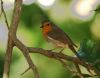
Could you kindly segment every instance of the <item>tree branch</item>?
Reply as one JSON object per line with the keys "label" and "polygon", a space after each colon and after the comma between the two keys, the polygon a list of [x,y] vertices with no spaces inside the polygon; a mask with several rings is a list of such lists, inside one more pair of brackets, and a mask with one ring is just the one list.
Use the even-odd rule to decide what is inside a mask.
{"label": "tree branch", "polygon": [[3,1],[1,0],[1,12],[0,17],[3,13],[5,19],[5,23],[6,23],[8,29],[9,29],[9,25],[7,19],[5,11],[3,7]]}
{"label": "tree branch", "polygon": [[35,78],[39,78],[39,74],[37,68],[36,67],[33,63],[29,55],[29,51],[25,45],[17,39],[15,40],[14,40],[16,47],[18,47],[22,52],[26,59],[28,63],[30,68],[33,70],[35,77]]}
{"label": "tree branch", "polygon": [[83,61],[80,61],[78,58],[69,56],[62,53],[53,52],[50,50],[45,50],[41,48],[27,47],[30,53],[37,53],[41,54],[50,58],[54,58],[54,59],[58,57],[58,58],[70,61],[81,65],[85,67],[87,67],[87,64],[83,63]]}
{"label": "tree branch", "polygon": [[62,53],[59,53],[53,52],[49,50],[45,50],[41,48],[27,47],[30,53],[36,53],[41,54],[47,57],[56,59],[57,57],[61,59],[65,59],[64,60],[73,62],[73,63],[81,65],[85,67],[89,72],[91,74],[90,70],[94,70],[96,73],[96,74],[100,76],[100,72],[95,70],[95,69],[92,65],[88,64],[84,61],[80,61],[78,58],[69,56]]}
{"label": "tree branch", "polygon": [[[20,19],[18,19],[20,16],[21,7],[22,3],[22,0],[15,0],[15,3],[13,15],[12,21],[13,20],[11,23],[10,28],[9,28],[7,20],[6,15],[3,8],[3,1],[1,1],[3,14],[4,14],[7,26],[9,30],[8,37],[7,50],[6,51],[5,58],[4,69],[3,78],[9,78],[10,64],[11,64],[12,52],[14,45],[13,38],[16,37],[16,32],[18,25],[19,21],[18,20]],[[19,8],[20,8],[20,9],[19,10]]]}
{"label": "tree branch", "polygon": [[9,32],[11,35],[11,37],[14,37],[11,39],[16,38],[16,33],[20,19],[21,11],[22,4],[22,0],[15,0],[14,9],[11,23],[10,27]]}
{"label": "tree branch", "polygon": [[[12,54],[12,50],[15,44],[15,42],[17,46],[23,53],[23,54],[25,57],[29,65],[32,69],[35,74],[35,78],[39,78],[39,75],[36,67],[33,63],[29,55],[28,49],[25,47],[25,45],[18,40],[16,38],[16,33],[18,26],[20,18],[22,4],[22,0],[15,0],[15,3],[13,15],[12,18],[13,16],[10,28],[11,29],[7,28],[9,29],[8,38],[8,45],[5,57],[5,61],[4,68],[3,78],[9,78],[9,73],[11,60]],[[21,48],[22,45],[24,48]],[[6,20],[8,19],[6,18],[5,18]],[[7,25],[7,22],[6,23]],[[16,42],[17,41],[17,44]]]}
{"label": "tree branch", "polygon": [[5,57],[4,67],[3,78],[9,78],[10,65],[11,64],[12,54],[13,46],[13,42],[9,37],[8,41],[7,48],[6,52]]}

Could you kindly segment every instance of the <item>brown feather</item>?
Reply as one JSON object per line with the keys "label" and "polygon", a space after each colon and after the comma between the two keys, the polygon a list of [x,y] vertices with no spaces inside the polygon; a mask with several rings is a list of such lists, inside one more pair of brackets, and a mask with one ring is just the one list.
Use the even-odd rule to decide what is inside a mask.
{"label": "brown feather", "polygon": [[48,32],[47,35],[52,38],[61,42],[65,44],[71,45],[77,47],[67,34],[61,29],[55,25],[54,24],[50,25],[52,26],[52,31]]}

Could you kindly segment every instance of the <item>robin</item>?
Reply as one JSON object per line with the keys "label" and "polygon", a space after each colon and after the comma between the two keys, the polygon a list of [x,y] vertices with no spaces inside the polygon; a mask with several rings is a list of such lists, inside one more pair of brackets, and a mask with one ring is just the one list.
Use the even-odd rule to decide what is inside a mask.
{"label": "robin", "polygon": [[80,59],[80,57],[77,53],[74,47],[76,47],[78,46],[74,44],[74,43],[66,33],[56,25],[53,23],[47,20],[46,20],[42,22],[42,26],[39,28],[42,28],[42,31],[43,35],[47,41],[52,43],[56,45],[57,47],[61,47],[62,48],[61,52],[62,51],[67,47],[69,47],[69,49],[71,49],[76,56]]}

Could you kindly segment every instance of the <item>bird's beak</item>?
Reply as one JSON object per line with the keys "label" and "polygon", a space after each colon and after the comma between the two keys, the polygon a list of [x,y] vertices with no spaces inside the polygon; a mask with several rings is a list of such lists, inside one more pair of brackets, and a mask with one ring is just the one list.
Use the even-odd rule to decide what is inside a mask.
{"label": "bird's beak", "polygon": [[43,24],[42,26],[39,27],[42,28],[43,28]]}

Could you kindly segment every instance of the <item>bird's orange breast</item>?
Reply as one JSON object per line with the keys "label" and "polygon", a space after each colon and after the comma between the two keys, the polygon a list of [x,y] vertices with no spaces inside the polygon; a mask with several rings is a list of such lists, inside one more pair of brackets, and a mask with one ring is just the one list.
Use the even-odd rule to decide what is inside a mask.
{"label": "bird's orange breast", "polygon": [[45,37],[48,36],[47,33],[52,31],[52,27],[50,26],[44,26],[42,30],[43,32],[43,34]]}

